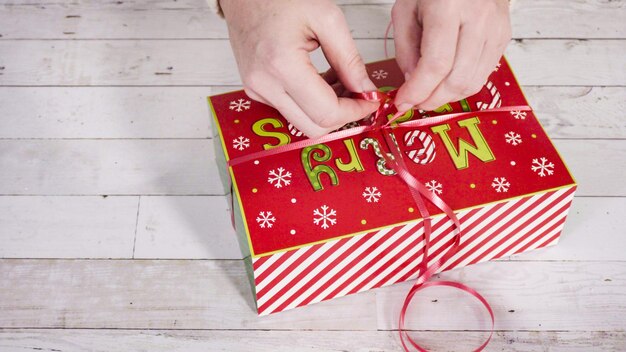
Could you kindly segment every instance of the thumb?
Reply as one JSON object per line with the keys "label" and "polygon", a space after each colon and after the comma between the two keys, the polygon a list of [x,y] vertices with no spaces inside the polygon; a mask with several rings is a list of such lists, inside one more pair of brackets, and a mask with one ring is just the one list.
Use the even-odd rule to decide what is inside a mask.
{"label": "thumb", "polygon": [[336,72],[340,80],[347,89],[353,92],[373,91],[377,89],[370,79],[355,43],[350,33],[348,26],[341,10],[337,8],[337,14],[318,17],[318,21],[317,26],[312,26],[324,54],[330,65]]}

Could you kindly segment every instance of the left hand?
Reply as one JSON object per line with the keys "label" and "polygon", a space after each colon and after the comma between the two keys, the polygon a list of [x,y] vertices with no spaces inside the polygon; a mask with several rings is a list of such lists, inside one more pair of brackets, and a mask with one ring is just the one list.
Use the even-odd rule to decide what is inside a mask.
{"label": "left hand", "polygon": [[511,37],[511,31],[508,0],[397,0],[392,10],[392,20],[394,27],[396,58],[400,67],[405,74],[406,81],[400,88],[396,97],[396,105],[399,111],[405,111],[415,106],[423,110],[432,110],[449,102],[456,101],[479,92],[500,59]]}

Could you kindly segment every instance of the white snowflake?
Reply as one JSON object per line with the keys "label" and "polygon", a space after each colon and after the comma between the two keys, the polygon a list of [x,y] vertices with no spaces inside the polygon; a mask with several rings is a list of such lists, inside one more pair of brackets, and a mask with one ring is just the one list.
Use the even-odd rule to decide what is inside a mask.
{"label": "white snowflake", "polygon": [[520,119],[523,120],[526,118],[527,114],[525,111],[515,110],[511,111],[510,110],[510,114],[516,119]]}
{"label": "white snowflake", "polygon": [[507,143],[511,144],[514,146],[516,146],[522,143],[521,135],[512,131],[510,131],[504,135]]}
{"label": "white snowflake", "polygon": [[434,193],[438,194],[442,194],[442,184],[438,182],[435,180],[431,180],[431,181],[426,183],[425,185],[428,190]]}
{"label": "white snowflake", "polygon": [[262,229],[263,228],[271,228],[276,220],[271,211],[261,211],[256,219],[256,221]]}
{"label": "white snowflake", "polygon": [[554,165],[553,163],[548,161],[548,159],[544,157],[540,157],[539,159],[534,159],[533,158],[531,167],[532,171],[537,172],[540,177],[543,177],[547,175],[552,175],[554,172],[553,167],[554,169]]}
{"label": "white snowflake", "polygon": [[493,71],[496,72],[500,69],[501,65],[500,61],[496,66]]}
{"label": "white snowflake", "polygon": [[251,102],[242,98],[239,98],[241,99],[231,101],[229,107],[230,110],[233,110],[237,112],[243,112],[241,111],[250,109]]}
{"label": "white snowflake", "polygon": [[290,185],[291,181],[291,176],[292,176],[291,172],[287,171],[282,167],[279,167],[275,170],[269,171],[268,182],[273,185],[277,188],[281,188],[282,186],[286,186]]}
{"label": "white snowflake", "polygon": [[238,150],[242,151],[250,146],[250,141],[248,138],[241,136],[240,136],[233,140],[233,148]]}
{"label": "white snowflake", "polygon": [[386,78],[388,74],[387,72],[381,69],[382,70],[376,70],[372,72],[371,77],[377,80],[380,80]]}
{"label": "white snowflake", "polygon": [[368,203],[374,202],[378,202],[382,194],[381,193],[378,189],[377,187],[366,187],[363,193],[362,194],[363,198],[365,198]]}
{"label": "white snowflake", "polygon": [[319,209],[315,209],[313,213],[314,217],[313,221],[315,225],[318,225],[322,227],[322,229],[327,229],[331,226],[336,224],[337,220],[336,219],[336,212],[334,209],[330,209],[327,205],[322,205]]}
{"label": "white snowflake", "polygon": [[510,184],[506,179],[505,177],[499,177],[501,178],[495,177],[491,185],[498,193],[503,192],[507,192],[510,186]]}

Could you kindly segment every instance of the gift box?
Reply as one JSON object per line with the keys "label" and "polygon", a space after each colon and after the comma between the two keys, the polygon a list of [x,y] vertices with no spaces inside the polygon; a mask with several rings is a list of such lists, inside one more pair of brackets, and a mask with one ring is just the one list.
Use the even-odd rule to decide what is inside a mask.
{"label": "gift box", "polygon": [[[217,158],[225,191],[231,195],[233,221],[246,262],[260,316],[417,278],[424,247],[423,216],[406,184],[389,165],[388,146],[378,130],[369,130],[357,135],[275,153],[268,151],[308,139],[273,108],[252,100],[241,90],[209,97],[214,120],[214,139]],[[444,201],[455,213],[461,225],[460,240],[455,253],[437,271],[448,270],[557,244],[577,185],[531,109],[507,109],[528,105],[504,57],[480,93],[461,101],[447,104],[434,111],[408,111],[384,131],[391,135],[409,172],[431,193]],[[438,207],[428,201],[426,207],[430,214],[430,250],[427,257],[429,264],[438,260],[455,244],[455,223]],[[367,64],[367,71],[382,92],[392,91],[403,83],[403,76],[394,59]],[[341,130],[372,124],[371,118],[346,125]],[[416,128],[404,128],[403,124],[422,119],[424,124]],[[444,122],[429,117],[452,115]]]}

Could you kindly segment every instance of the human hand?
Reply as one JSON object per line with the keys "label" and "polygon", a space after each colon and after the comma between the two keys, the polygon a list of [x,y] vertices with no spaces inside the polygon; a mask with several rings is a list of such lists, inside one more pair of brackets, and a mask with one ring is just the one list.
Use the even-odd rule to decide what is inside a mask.
{"label": "human hand", "polygon": [[399,111],[405,111],[416,105],[421,110],[432,110],[449,102],[456,101],[479,92],[500,59],[511,37],[511,31],[508,0],[397,0],[392,10],[392,18],[394,29],[396,59],[401,69],[405,74],[406,81],[400,88],[396,97],[396,105]]}
{"label": "human hand", "polygon": [[339,79],[348,90],[355,92],[377,90],[369,78],[341,11],[331,0],[308,1],[304,0],[221,0],[220,4],[228,24],[231,43],[241,76],[246,94],[251,98],[274,107],[297,128],[310,137],[317,137],[368,115],[377,109],[378,103],[338,96],[326,80],[318,74],[309,57],[309,53],[321,46],[323,53]]}

